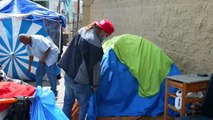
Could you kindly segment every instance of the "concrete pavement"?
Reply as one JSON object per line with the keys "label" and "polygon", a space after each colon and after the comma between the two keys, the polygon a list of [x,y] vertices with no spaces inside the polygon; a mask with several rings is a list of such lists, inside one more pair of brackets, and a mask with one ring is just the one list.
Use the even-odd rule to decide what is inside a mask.
{"label": "concrete pavement", "polygon": [[63,105],[64,95],[65,90],[64,81],[64,72],[62,72],[62,77],[58,82],[57,88],[58,92],[57,104],[58,104],[61,109]]}

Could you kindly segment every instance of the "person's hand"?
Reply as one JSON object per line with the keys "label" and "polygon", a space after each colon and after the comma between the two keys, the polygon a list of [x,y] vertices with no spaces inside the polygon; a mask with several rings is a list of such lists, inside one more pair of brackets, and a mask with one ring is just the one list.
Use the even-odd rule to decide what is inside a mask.
{"label": "person's hand", "polygon": [[92,88],[95,93],[98,87],[94,87],[94,85]]}
{"label": "person's hand", "polygon": [[39,62],[40,64],[44,64],[46,62],[42,59],[40,59]]}
{"label": "person's hand", "polygon": [[31,70],[31,66],[28,67],[28,71],[30,74]]}

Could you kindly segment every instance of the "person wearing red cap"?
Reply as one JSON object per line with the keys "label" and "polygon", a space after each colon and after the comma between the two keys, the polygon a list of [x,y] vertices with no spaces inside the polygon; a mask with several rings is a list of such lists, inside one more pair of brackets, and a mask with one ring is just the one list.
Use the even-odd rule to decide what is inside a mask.
{"label": "person wearing red cap", "polygon": [[73,38],[70,44],[62,57],[59,62],[59,66],[65,71],[65,77],[64,75],[65,83],[65,92],[63,108],[64,113],[66,114],[69,119],[73,119],[71,117],[71,113],[72,107],[75,101],[76,98],[78,102],[80,109],[79,118],[80,120],[84,120],[87,113],[89,99],[91,95],[96,89],[98,85],[100,78],[100,68],[101,70],[100,62],[102,58],[103,54],[102,45],[103,40],[104,40],[114,32],[114,27],[111,21],[107,20],[108,19],[103,19],[101,22],[95,21],[85,27],[81,28],[78,32]]}

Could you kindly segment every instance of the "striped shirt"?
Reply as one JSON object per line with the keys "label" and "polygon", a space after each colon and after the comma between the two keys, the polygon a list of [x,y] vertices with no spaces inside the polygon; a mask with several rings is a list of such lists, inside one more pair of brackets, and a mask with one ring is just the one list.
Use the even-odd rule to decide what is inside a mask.
{"label": "striped shirt", "polygon": [[48,56],[45,60],[45,64],[48,66],[50,66],[57,62],[58,56],[58,48],[52,41],[41,35],[30,35],[32,40],[32,41],[31,45],[27,45],[27,51],[30,56],[34,56],[40,59],[41,59],[42,55],[46,52],[49,47],[51,48],[50,52],[49,52]]}

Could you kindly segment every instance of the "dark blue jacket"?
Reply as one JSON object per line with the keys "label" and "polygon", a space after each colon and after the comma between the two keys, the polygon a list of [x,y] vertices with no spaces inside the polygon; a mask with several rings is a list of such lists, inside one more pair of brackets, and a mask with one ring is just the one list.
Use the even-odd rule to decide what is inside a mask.
{"label": "dark blue jacket", "polygon": [[74,80],[80,83],[85,84],[90,84],[93,86],[97,86],[100,78],[100,62],[102,58],[103,54],[102,46],[101,44],[101,40],[93,29],[92,29],[88,31],[84,28],[83,28],[79,30],[77,35],[75,35],[71,42],[60,61],[59,60],[59,65],[66,73],[70,77]]}

